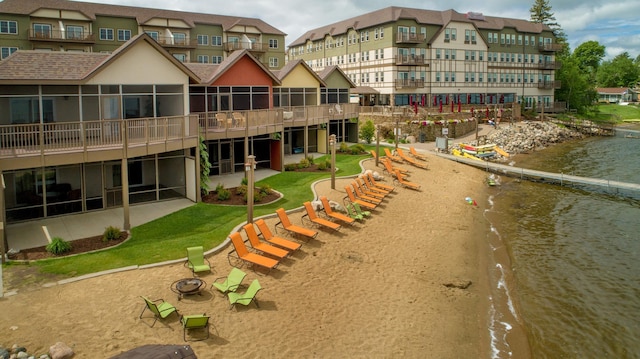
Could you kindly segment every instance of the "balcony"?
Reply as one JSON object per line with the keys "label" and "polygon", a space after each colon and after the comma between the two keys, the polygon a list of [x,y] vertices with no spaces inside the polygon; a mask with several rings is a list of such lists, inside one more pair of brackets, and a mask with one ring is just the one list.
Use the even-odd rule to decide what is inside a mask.
{"label": "balcony", "polygon": [[[98,159],[121,158],[126,151],[130,157],[194,147],[197,143],[196,119],[188,116],[167,117],[77,122],[59,122],[39,124],[0,125],[0,164],[6,164],[8,168],[15,167],[20,168],[23,161],[29,159],[43,162],[39,165],[50,163],[65,163],[90,162]],[[58,156],[55,160],[49,159]]]}
{"label": "balcony", "polygon": [[396,83],[396,89],[405,88],[422,88],[426,85],[424,80],[410,79],[397,79],[395,83]]}
{"label": "balcony", "polygon": [[260,110],[217,112],[205,112],[191,114],[197,116],[201,132],[205,134],[206,139],[238,138],[240,137],[262,135],[282,131],[283,127],[283,109],[262,109]]}
{"label": "balcony", "polygon": [[561,51],[563,47],[563,44],[546,43],[544,44],[539,45],[538,49],[542,52],[554,52]]}
{"label": "balcony", "polygon": [[561,62],[542,62],[538,64],[538,68],[544,70],[557,70],[561,68]]}
{"label": "balcony", "polygon": [[223,43],[224,51],[233,52],[231,51],[246,49],[252,52],[262,52],[262,53],[266,52],[268,48],[268,44],[264,43],[252,42],[243,42],[236,41],[232,42],[227,42]]}
{"label": "balcony", "polygon": [[398,32],[396,38],[396,43],[400,44],[404,43],[405,44],[417,44],[421,43],[425,41],[425,36],[422,34]]}
{"label": "balcony", "polygon": [[422,55],[397,55],[395,59],[395,64],[398,65],[422,65],[426,64],[425,57]]}
{"label": "balcony", "polygon": [[57,30],[51,30],[45,31],[39,30],[29,29],[28,38],[32,41],[58,42],[73,43],[95,44],[95,37],[93,33],[87,32],[69,32]]}
{"label": "balcony", "polygon": [[156,40],[162,47],[167,48],[178,48],[195,49],[198,44],[197,39],[180,38],[170,37],[158,37]]}
{"label": "balcony", "polygon": [[538,89],[560,89],[561,87],[561,82],[560,80],[557,80],[553,81],[546,81],[538,82]]}

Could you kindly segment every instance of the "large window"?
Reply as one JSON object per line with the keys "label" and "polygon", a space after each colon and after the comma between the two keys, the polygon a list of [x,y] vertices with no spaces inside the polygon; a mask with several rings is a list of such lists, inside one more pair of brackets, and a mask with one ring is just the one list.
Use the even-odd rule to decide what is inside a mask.
{"label": "large window", "polygon": [[78,26],[68,25],[66,28],[66,38],[69,39],[83,39],[84,37],[84,29],[82,26]]}
{"label": "large window", "polygon": [[278,40],[276,39],[270,39],[269,42],[269,48],[276,49],[278,48]]}
{"label": "large window", "polygon": [[51,36],[51,25],[47,24],[33,24],[34,36],[37,38],[50,38]]}
{"label": "large window", "polygon": [[208,36],[206,35],[197,35],[198,46],[199,45],[208,45]]}
{"label": "large window", "polygon": [[111,28],[100,28],[99,31],[100,36],[100,40],[111,41],[115,40],[114,39],[114,30]]}
{"label": "large window", "polygon": [[118,41],[127,41],[131,39],[131,30],[123,29],[118,29],[117,32],[118,37]]}
{"label": "large window", "polygon": [[19,49],[16,47],[0,47],[0,60],[5,58],[12,54],[13,53]]}
{"label": "large window", "polygon": [[16,21],[12,21],[0,20],[0,33],[5,34],[17,34],[18,32],[17,27],[17,23]]}
{"label": "large window", "polygon": [[159,41],[159,32],[157,31],[145,31],[148,35],[156,41]]}
{"label": "large window", "polygon": [[270,68],[274,68],[278,67],[278,58],[276,57],[270,57],[269,60],[269,66]]}
{"label": "large window", "polygon": [[174,44],[181,45],[185,45],[187,44],[186,35],[185,33],[173,33],[174,43]]}
{"label": "large window", "polygon": [[209,59],[207,55],[197,55],[197,62],[200,63],[208,63],[208,59]]}
{"label": "large window", "polygon": [[214,46],[222,46],[222,37],[220,36],[212,36],[211,39],[211,45]]}

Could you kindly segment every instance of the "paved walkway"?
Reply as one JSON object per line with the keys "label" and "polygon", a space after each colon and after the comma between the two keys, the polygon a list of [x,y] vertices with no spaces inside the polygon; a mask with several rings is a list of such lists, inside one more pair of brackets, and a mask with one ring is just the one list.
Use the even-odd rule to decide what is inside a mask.
{"label": "paved walkway", "polygon": [[[124,221],[122,208],[109,209],[21,223],[7,225],[5,229],[8,243],[8,249],[18,250],[46,245],[48,243],[42,227],[46,226],[51,237],[60,237],[66,240],[74,240],[102,234],[106,227],[111,226],[122,228]],[[132,228],[193,205],[192,201],[183,198],[174,200],[134,205],[130,206],[130,223]],[[219,182],[228,188],[238,186],[244,176],[244,171],[232,174],[210,177],[210,188],[214,189]],[[435,142],[411,144],[419,151],[428,152],[435,151]],[[274,175],[280,172],[267,169],[260,169],[255,171],[256,181]],[[303,158],[303,154],[286,156],[285,163],[297,163]],[[475,139],[476,134],[475,132],[454,140],[453,143],[466,142]],[[480,125],[478,133],[480,136],[490,134],[492,127],[485,125]],[[324,155],[319,153],[311,153],[316,158]],[[400,148],[408,148],[407,144],[400,144]],[[379,145],[390,146],[386,142]]]}

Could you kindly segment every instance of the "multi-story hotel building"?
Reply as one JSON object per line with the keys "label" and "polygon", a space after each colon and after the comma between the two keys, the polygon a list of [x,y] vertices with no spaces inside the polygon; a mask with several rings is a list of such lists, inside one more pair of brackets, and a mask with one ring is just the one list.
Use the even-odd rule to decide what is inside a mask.
{"label": "multi-story hotel building", "polygon": [[285,63],[285,33],[259,19],[136,7],[111,5],[63,0],[5,0],[0,3],[0,60],[18,50],[33,50],[95,52],[112,52],[137,34],[146,33],[180,61],[219,64],[235,50],[247,49],[264,64],[272,69],[280,69]]}
{"label": "multi-story hotel building", "polygon": [[555,71],[559,66],[554,56],[561,48],[549,26],[525,20],[487,16],[477,13],[461,14],[453,10],[440,11],[395,7],[390,7],[310,30],[289,44],[288,53],[289,60],[302,59],[315,71],[321,71],[328,66],[338,65],[358,87],[368,94],[360,97],[361,104],[400,105],[416,104],[429,107],[441,103],[460,102],[464,104],[493,104],[525,101],[527,107],[534,104],[549,106],[554,102],[554,89],[561,85],[555,79]]}

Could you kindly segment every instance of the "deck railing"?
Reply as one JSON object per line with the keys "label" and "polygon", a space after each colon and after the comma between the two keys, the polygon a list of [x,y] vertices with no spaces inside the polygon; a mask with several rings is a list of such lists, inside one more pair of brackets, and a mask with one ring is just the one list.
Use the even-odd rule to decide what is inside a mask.
{"label": "deck railing", "polygon": [[[66,151],[121,147],[125,144],[150,144],[170,141],[197,136],[195,129],[189,116],[174,116],[168,117],[110,120],[78,122],[59,122],[39,124],[28,124],[0,125],[0,158],[14,157],[19,154],[37,154],[49,152]],[[196,117],[192,117],[194,124]]]}

